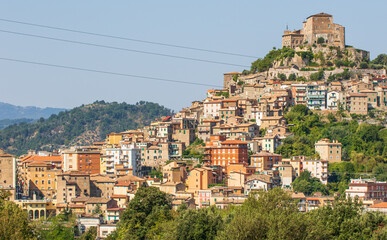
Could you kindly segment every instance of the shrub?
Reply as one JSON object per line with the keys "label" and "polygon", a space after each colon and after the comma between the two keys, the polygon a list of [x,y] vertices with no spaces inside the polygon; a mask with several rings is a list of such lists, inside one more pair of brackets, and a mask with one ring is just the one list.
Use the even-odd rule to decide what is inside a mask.
{"label": "shrub", "polygon": [[361,62],[360,65],[360,69],[368,69],[369,67],[368,63],[366,62]]}
{"label": "shrub", "polygon": [[323,37],[319,37],[317,40],[317,44],[321,44],[325,43],[325,39]]}
{"label": "shrub", "polygon": [[279,74],[278,75],[278,76],[281,81],[285,81],[287,78],[285,74],[281,73]]}
{"label": "shrub", "polygon": [[295,73],[293,73],[289,75],[288,80],[291,81],[295,81],[296,79],[297,78]]}

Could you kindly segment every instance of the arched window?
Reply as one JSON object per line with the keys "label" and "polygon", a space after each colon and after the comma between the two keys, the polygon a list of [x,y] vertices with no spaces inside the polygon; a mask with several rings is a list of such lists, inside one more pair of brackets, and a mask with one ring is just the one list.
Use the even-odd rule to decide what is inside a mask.
{"label": "arched window", "polygon": [[40,218],[45,218],[45,214],[44,210],[41,210],[40,213]]}
{"label": "arched window", "polygon": [[35,210],[34,219],[39,219],[39,210]]}
{"label": "arched window", "polygon": [[29,212],[29,218],[30,220],[33,219],[33,211],[31,209]]}

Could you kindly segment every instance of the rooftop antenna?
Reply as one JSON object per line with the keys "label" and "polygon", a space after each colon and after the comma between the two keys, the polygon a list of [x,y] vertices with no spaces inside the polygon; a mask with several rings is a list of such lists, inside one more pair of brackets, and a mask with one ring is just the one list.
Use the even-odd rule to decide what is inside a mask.
{"label": "rooftop antenna", "polygon": [[286,31],[288,31],[288,23],[286,26]]}

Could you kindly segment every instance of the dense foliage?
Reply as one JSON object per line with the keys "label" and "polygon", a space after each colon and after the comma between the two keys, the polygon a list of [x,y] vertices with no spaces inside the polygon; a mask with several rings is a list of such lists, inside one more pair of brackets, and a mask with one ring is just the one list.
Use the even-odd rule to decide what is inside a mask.
{"label": "dense foliage", "polygon": [[276,151],[286,157],[301,155],[310,156],[315,156],[314,145],[315,142],[323,138],[327,138],[333,140],[338,140],[342,145],[342,159],[347,160],[351,159],[359,170],[365,167],[365,163],[372,163],[371,170],[377,162],[384,162],[387,158],[387,130],[382,126],[363,123],[359,124],[357,120],[347,121],[349,120],[337,121],[335,120],[341,116],[328,115],[329,122],[322,120],[322,117],[314,113],[304,105],[295,105],[285,116],[290,126],[290,131],[295,135],[285,139],[283,144]]}
{"label": "dense foliage", "polygon": [[254,73],[266,71],[270,68],[275,60],[281,60],[294,57],[295,53],[294,49],[289,48],[275,49],[275,48],[269,52],[263,59],[258,59],[251,64],[251,68],[249,73]]}
{"label": "dense foliage", "polygon": [[318,191],[325,193],[343,192],[347,188],[350,178],[368,177],[374,177],[379,180],[387,180],[387,130],[382,126],[360,123],[356,120],[347,121],[349,120],[337,121],[341,116],[339,111],[337,115],[329,114],[326,118],[314,113],[304,105],[295,105],[289,112],[284,115],[290,125],[290,130],[294,135],[285,139],[282,145],[277,148],[276,152],[281,154],[286,157],[303,155],[314,158],[319,158],[314,149],[315,142],[323,138],[327,138],[331,140],[338,140],[342,145],[342,158],[345,162],[329,164],[329,177],[327,189],[318,189],[313,185],[315,181],[301,181],[302,178],[295,180],[297,190],[309,194]]}
{"label": "dense foliage", "polygon": [[68,111],[61,112],[57,115],[53,115],[47,119],[42,118],[35,123],[28,124],[24,123],[16,124],[8,127],[0,131],[0,147],[10,153],[17,154],[25,154],[29,149],[38,150],[51,150],[62,146],[90,144],[95,141],[99,141],[105,138],[107,133],[116,132],[121,132],[130,129],[134,129],[148,124],[157,117],[171,115],[172,111],[158,104],[142,101],[134,105],[123,103],[106,103],[103,101],[98,101],[92,104],[78,107]]}
{"label": "dense foliage", "polygon": [[10,193],[0,189],[0,240],[17,239],[33,239],[33,232],[28,220],[26,211],[25,212],[13,202],[4,200],[10,195]]}
{"label": "dense foliage", "polygon": [[136,202],[144,202],[146,210],[131,205],[124,214],[125,218],[120,224],[116,232],[111,235],[108,239],[168,239],[172,240],[205,239],[215,240],[232,239],[242,240],[253,239],[385,239],[387,235],[387,230],[385,226],[387,219],[384,214],[369,212],[363,212],[359,201],[345,198],[344,196],[335,199],[335,203],[306,213],[299,212],[299,205],[288,193],[278,188],[267,191],[253,192],[241,206],[233,206],[223,210],[213,207],[192,210],[182,205],[176,210],[171,210],[171,206],[167,196],[159,193],[157,189],[149,190],[151,195],[157,197],[155,201],[144,195],[137,197]]}
{"label": "dense foliage", "polygon": [[310,172],[306,171],[303,171],[300,175],[300,176],[295,179],[292,183],[293,189],[296,192],[301,192],[305,194],[306,195],[310,195],[313,193],[320,192],[324,195],[328,195],[328,191],[327,187],[323,184],[322,184],[318,178],[314,177],[312,177]]}

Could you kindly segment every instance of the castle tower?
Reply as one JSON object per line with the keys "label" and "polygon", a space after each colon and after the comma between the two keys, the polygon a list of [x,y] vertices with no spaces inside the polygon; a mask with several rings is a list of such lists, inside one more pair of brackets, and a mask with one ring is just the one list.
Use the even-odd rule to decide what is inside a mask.
{"label": "castle tower", "polygon": [[333,23],[333,19],[332,15],[325,13],[320,13],[313,15],[309,16],[303,23],[303,29],[292,31],[284,31],[282,38],[282,47],[289,47],[294,48],[301,45],[308,45],[317,44],[319,37],[323,39],[325,44],[329,46],[337,46],[335,47],[345,48],[345,28],[338,24]]}

